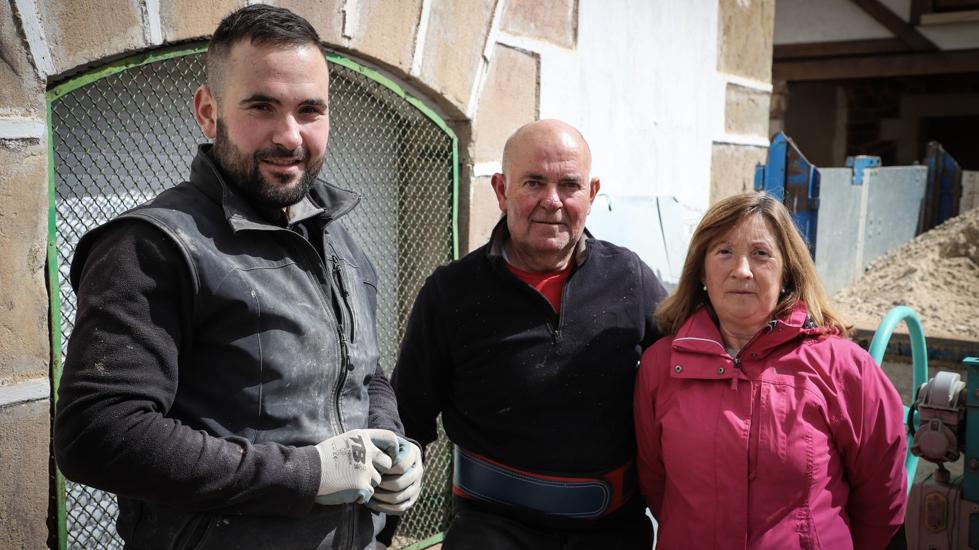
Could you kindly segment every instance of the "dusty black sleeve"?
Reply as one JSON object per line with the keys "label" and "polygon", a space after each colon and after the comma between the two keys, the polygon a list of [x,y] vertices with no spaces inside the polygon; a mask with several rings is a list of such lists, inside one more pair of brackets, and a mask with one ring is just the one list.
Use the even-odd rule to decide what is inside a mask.
{"label": "dusty black sleeve", "polygon": [[437,270],[426,282],[414,303],[406,328],[395,369],[391,381],[397,399],[399,412],[407,436],[419,442],[422,449],[437,438],[436,418],[441,411],[447,385],[449,365],[444,345],[451,336],[443,331],[439,316],[440,298],[435,281],[441,272]]}
{"label": "dusty black sleeve", "polygon": [[657,327],[654,314],[656,309],[668,293],[658,278],[647,264],[637,257],[642,285],[641,303],[644,326],[644,334],[641,346],[643,350],[649,347],[662,336]]}
{"label": "dusty black sleeve", "polygon": [[270,443],[255,444],[238,437],[217,438],[168,416],[177,391],[181,354],[192,345],[193,280],[176,244],[155,226],[139,221],[121,221],[104,228],[84,256],[77,284],[77,309],[60,384],[54,430],[54,446],[58,464],[67,478],[125,496],[192,510],[217,510],[233,513],[295,516],[309,511],[320,482],[319,456],[314,447],[293,447]]}
{"label": "dusty black sleeve", "polygon": [[386,429],[403,436],[405,432],[397,411],[397,401],[391,384],[379,364],[368,384],[369,409],[368,416],[368,428]]}

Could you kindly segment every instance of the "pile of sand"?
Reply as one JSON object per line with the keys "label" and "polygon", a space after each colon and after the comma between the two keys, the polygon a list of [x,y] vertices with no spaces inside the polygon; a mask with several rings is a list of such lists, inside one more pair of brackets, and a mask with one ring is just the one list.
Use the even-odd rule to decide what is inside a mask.
{"label": "pile of sand", "polygon": [[842,313],[849,321],[862,328],[876,329],[883,316],[895,305],[907,305],[917,312],[923,323],[926,335],[979,341],[979,208],[974,208],[918,236],[910,242],[878,258],[867,267],[863,275],[852,287],[839,291],[832,299]]}

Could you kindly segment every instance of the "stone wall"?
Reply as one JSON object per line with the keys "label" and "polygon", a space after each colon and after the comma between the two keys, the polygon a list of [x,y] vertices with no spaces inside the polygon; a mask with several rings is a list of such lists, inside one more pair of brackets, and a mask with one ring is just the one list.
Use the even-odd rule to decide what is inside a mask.
{"label": "stone wall", "polygon": [[775,4],[775,0],[719,0],[718,70],[726,81],[724,127],[723,135],[714,141],[711,162],[710,202],[751,189],[755,164],[765,162],[768,147],[769,109],[772,94],[771,75]]}
{"label": "stone wall", "polygon": [[5,503],[0,511],[0,548],[43,548],[47,545],[49,417],[50,413],[48,302],[45,280],[45,261],[47,230],[47,154],[45,134],[44,76],[23,32],[22,19],[13,0],[0,0],[0,49],[4,63],[0,64],[0,458],[0,489]]}

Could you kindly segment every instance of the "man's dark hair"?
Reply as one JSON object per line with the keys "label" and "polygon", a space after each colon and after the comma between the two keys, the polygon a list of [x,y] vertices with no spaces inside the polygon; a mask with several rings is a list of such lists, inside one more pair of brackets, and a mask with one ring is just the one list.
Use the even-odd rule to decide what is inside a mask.
{"label": "man's dark hair", "polygon": [[249,40],[252,45],[261,46],[300,46],[310,44],[320,47],[320,39],[318,33],[306,19],[286,9],[265,4],[252,4],[232,12],[220,22],[209,43],[206,58],[207,84],[213,94],[217,95],[226,71],[226,62],[232,47],[240,41]]}

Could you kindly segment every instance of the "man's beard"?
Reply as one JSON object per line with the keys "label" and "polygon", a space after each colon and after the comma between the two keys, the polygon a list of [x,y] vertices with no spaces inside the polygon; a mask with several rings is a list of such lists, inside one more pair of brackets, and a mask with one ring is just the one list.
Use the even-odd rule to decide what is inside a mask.
{"label": "man's beard", "polygon": [[[217,130],[212,151],[215,159],[221,168],[240,192],[258,205],[275,208],[282,208],[298,203],[307,193],[323,166],[323,158],[309,165],[308,160],[308,152],[303,146],[291,151],[280,146],[259,150],[249,156],[241,152],[230,140],[223,122],[219,119],[217,123]],[[271,157],[297,157],[305,165],[297,185],[285,185],[292,178],[284,175],[279,178],[279,185],[272,184],[261,174],[259,167],[261,160]]]}

